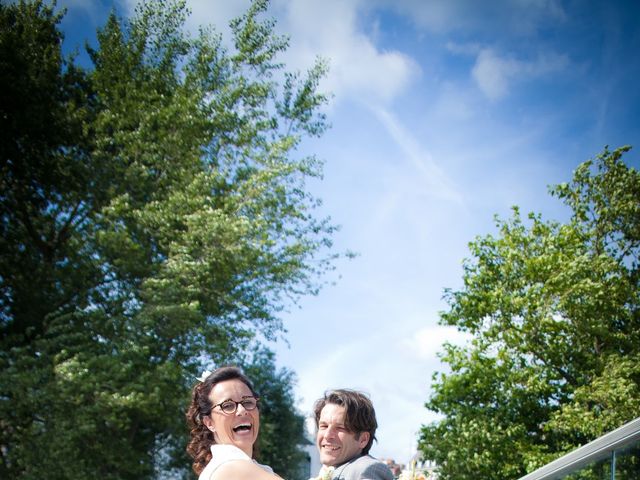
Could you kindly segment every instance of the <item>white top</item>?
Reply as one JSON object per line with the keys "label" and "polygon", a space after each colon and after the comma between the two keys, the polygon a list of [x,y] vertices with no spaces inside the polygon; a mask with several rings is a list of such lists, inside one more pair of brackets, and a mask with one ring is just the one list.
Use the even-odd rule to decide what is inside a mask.
{"label": "white top", "polygon": [[260,464],[251,459],[247,454],[235,446],[228,444],[215,444],[210,447],[212,455],[212,458],[206,466],[199,476],[199,480],[210,480],[215,470],[223,464],[235,460],[242,460],[254,462],[257,465],[269,473],[273,473],[273,470],[269,466]]}

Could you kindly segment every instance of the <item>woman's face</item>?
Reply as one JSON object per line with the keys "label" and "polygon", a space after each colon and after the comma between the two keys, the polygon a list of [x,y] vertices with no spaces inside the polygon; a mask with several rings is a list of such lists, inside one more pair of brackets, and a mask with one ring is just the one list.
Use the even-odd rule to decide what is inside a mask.
{"label": "woman's face", "polygon": [[204,423],[214,434],[215,442],[219,444],[228,444],[235,445],[252,458],[253,446],[259,433],[259,412],[257,408],[249,411],[244,408],[242,404],[237,404],[235,412],[226,414],[218,404],[230,400],[238,402],[248,398],[254,398],[252,393],[248,386],[238,379],[233,379],[217,383],[210,392],[209,398],[214,406],[209,417],[205,417]]}

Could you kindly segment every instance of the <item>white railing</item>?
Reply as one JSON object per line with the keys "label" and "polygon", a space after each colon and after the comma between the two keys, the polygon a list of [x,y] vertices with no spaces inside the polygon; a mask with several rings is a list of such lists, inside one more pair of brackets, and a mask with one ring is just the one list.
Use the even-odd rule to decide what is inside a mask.
{"label": "white railing", "polygon": [[519,480],[556,480],[587,465],[612,456],[614,452],[636,441],[640,441],[640,417],[612,431],[581,447],[520,478]]}

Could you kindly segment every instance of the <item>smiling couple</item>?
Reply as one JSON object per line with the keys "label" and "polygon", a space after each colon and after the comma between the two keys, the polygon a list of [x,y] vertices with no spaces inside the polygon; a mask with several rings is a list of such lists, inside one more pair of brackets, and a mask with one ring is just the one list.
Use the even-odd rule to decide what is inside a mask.
{"label": "smiling couple", "polygon": [[[259,430],[259,397],[248,378],[237,367],[222,367],[212,372],[205,372],[192,391],[192,400],[187,412],[187,420],[190,427],[191,439],[186,450],[193,459],[192,468],[201,480],[282,480],[270,467],[260,464],[253,460],[254,446]],[[368,397],[359,392],[343,389],[326,392],[324,396],[316,402],[314,410],[318,432],[316,442],[323,466],[318,479],[327,480],[392,480],[393,476],[388,467],[368,454],[374,439],[377,426],[374,409]]]}

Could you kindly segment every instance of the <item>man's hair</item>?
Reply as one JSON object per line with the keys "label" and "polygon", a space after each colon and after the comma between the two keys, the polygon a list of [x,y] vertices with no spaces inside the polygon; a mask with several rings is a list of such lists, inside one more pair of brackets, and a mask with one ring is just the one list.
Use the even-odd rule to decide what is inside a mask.
{"label": "man's hair", "polygon": [[368,454],[375,438],[375,432],[378,427],[374,408],[370,399],[365,394],[354,390],[346,389],[336,389],[325,392],[323,397],[316,401],[314,407],[314,411],[316,423],[316,427],[318,426],[321,412],[325,405],[329,404],[333,404],[341,406],[345,408],[345,428],[350,432],[358,436],[363,432],[369,432],[369,440],[366,446],[362,449],[362,454]]}

